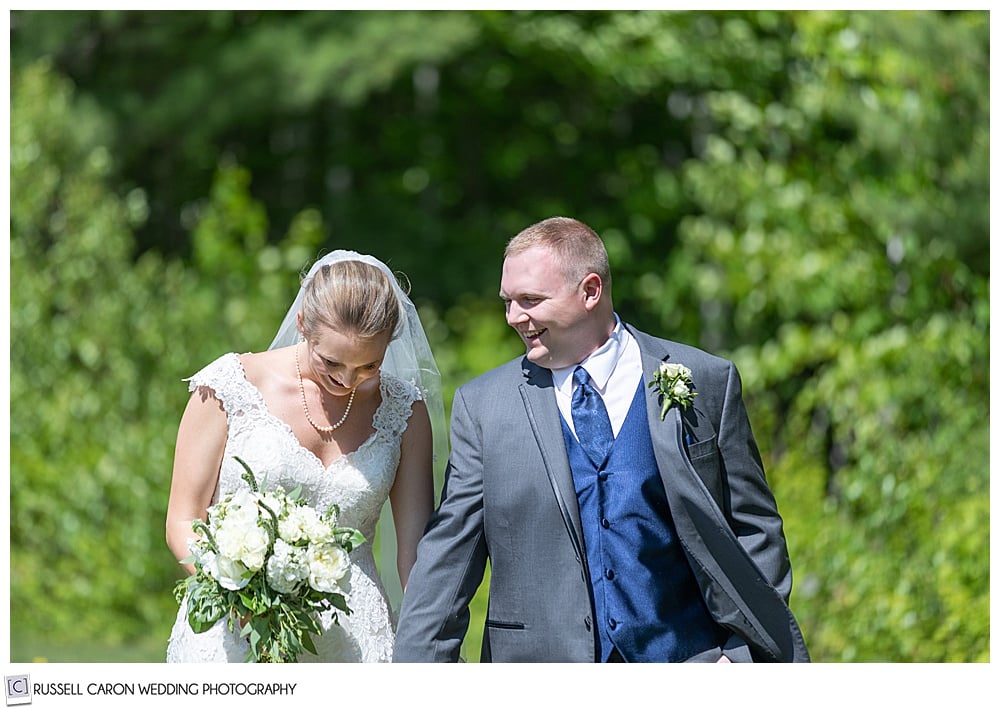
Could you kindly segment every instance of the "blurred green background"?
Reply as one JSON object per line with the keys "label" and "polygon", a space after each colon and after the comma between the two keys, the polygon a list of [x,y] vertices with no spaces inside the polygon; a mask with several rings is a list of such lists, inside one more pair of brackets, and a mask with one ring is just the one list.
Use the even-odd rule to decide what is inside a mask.
{"label": "blurred green background", "polygon": [[[617,311],[636,327],[731,357],[742,371],[748,410],[786,526],[795,579],[791,603],[817,661],[989,661],[989,16],[987,12],[283,12],[19,11],[11,13],[10,470],[11,661],[161,661],[176,607],[171,592],[179,571],[164,541],[164,519],[177,425],[188,395],[182,379],[223,353],[265,349],[297,288],[297,273],[323,251],[344,247],[373,253],[407,274],[444,377],[446,407],[459,383],[522,352],[496,297],[503,244],[524,226],[557,213],[583,219],[604,236],[612,260]],[[485,595],[476,604],[465,655],[478,661]]]}

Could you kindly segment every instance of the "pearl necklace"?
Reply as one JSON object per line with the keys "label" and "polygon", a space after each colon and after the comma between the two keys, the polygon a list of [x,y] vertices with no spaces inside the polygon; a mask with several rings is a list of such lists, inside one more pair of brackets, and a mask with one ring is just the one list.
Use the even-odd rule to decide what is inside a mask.
{"label": "pearl necklace", "polygon": [[301,395],[303,408],[307,421],[318,431],[325,434],[331,433],[343,425],[349,415],[356,393],[356,387],[352,388],[350,396],[344,413],[340,420],[334,424],[327,426],[318,425],[311,417],[308,407],[299,363],[298,346],[295,346],[295,361],[299,387]]}

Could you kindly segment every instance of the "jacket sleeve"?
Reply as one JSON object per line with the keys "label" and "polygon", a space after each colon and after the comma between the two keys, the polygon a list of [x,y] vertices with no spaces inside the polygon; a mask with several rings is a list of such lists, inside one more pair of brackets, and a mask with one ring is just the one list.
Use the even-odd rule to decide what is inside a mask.
{"label": "jacket sleeve", "polygon": [[729,362],[728,375],[719,426],[719,447],[722,458],[722,474],[726,480],[727,500],[726,515],[739,541],[766,579],[778,592],[784,601],[788,603],[792,583],[790,562],[781,519],[774,496],[766,480],[758,448],[752,432],[742,396],[741,380],[735,365]]}
{"label": "jacket sleeve", "polygon": [[456,662],[469,624],[469,605],[483,579],[487,555],[483,521],[483,476],[481,434],[460,387],[454,398],[451,423],[451,449],[440,506],[431,517],[417,551],[417,560],[411,572],[401,608],[393,657],[394,662]]}

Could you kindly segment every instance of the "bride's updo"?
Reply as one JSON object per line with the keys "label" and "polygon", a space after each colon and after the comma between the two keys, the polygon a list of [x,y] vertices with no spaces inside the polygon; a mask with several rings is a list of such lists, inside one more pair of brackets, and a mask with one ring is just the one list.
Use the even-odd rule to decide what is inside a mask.
{"label": "bride's updo", "polygon": [[401,319],[401,306],[389,276],[379,268],[365,262],[353,260],[344,260],[325,265],[319,268],[304,288],[302,309],[304,334],[307,338],[315,335],[320,328],[326,327],[363,338],[373,337],[388,331],[394,335]]}

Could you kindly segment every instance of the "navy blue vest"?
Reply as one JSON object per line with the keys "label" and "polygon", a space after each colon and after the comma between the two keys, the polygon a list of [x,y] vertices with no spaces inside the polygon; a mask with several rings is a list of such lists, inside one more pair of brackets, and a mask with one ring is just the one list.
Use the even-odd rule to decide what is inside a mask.
{"label": "navy blue vest", "polygon": [[723,631],[711,618],[677,536],[657,466],[647,420],[643,385],[641,381],[626,418],[605,462],[596,469],[564,421],[562,426],[578,500],[590,573],[598,661],[606,661],[614,647],[629,662],[681,661],[722,643]]}

